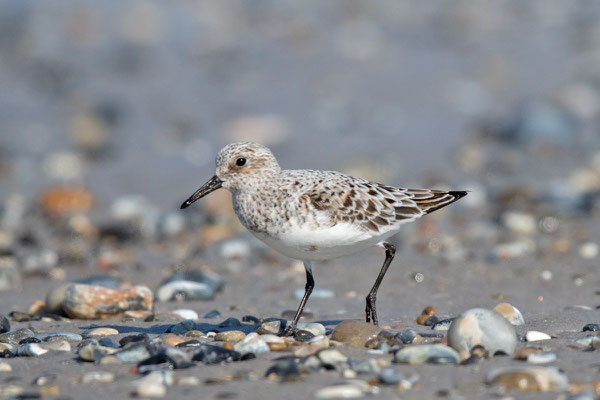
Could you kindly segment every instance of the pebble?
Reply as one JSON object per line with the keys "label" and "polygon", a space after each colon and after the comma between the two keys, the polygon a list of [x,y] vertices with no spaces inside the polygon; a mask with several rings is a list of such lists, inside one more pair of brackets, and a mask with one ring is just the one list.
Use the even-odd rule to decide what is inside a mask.
{"label": "pebble", "polygon": [[317,352],[316,355],[317,356],[324,368],[330,369],[334,368],[339,365],[347,363],[348,358],[336,349],[324,349]]}
{"label": "pebble", "polygon": [[124,337],[119,340],[119,345],[123,347],[131,343],[142,342],[150,341],[149,340],[149,335],[145,333],[140,333],[142,334],[129,335]]}
{"label": "pebble", "polygon": [[258,317],[250,315],[246,315],[242,317],[242,322],[252,323],[256,323],[255,324],[262,322],[261,321]]}
{"label": "pebble", "polygon": [[167,387],[173,385],[173,371],[153,371],[141,378],[133,382],[136,386],[136,394],[140,397],[148,397],[153,398],[166,396]]}
{"label": "pebble", "polygon": [[386,385],[397,385],[404,379],[402,375],[398,372],[392,368],[385,368],[378,374],[378,378],[380,382]]}
{"label": "pebble", "polygon": [[[314,298],[319,298],[324,299],[329,298],[333,298],[336,296],[334,291],[329,289],[319,288],[315,288],[311,294],[311,299]],[[303,298],[305,291],[304,287],[300,289],[298,289],[294,290],[293,294],[293,298],[298,300]]]}
{"label": "pebble", "polygon": [[275,334],[275,335],[279,334],[283,332],[283,328],[285,325],[285,320],[283,324],[282,325],[282,320],[271,320],[273,321],[268,321],[261,323],[260,327],[256,330],[257,333],[262,334]]}
{"label": "pebble", "polygon": [[378,327],[366,322],[351,320],[345,320],[338,324],[334,329],[330,339],[340,342],[346,343],[351,346],[356,347],[364,347],[365,343],[370,339],[377,336],[382,329]]}
{"label": "pebble", "polygon": [[11,372],[12,370],[12,368],[10,364],[5,362],[0,362],[0,372]]}
{"label": "pebble", "polygon": [[417,335],[417,332],[411,329],[403,329],[396,334],[395,337],[397,339],[402,343],[405,344],[409,344],[413,342]]}
{"label": "pebble", "polygon": [[306,331],[311,333],[315,336],[324,335],[326,334],[326,330],[325,326],[319,323],[304,323],[300,322],[296,325],[298,330]]}
{"label": "pebble", "polygon": [[136,286],[128,288],[118,289],[111,289],[98,286],[93,286],[81,284],[74,284],[65,290],[65,296],[62,305],[64,311],[70,318],[87,319],[93,319],[104,318],[122,313],[128,310],[151,310],[153,305],[153,294],[146,286]]}
{"label": "pebble", "polygon": [[588,331],[600,331],[600,324],[597,324],[591,323],[585,325],[582,330],[583,332]]}
{"label": "pebble", "polygon": [[195,365],[191,360],[190,355],[185,351],[178,348],[167,346],[152,349],[152,356],[140,361],[137,365],[137,371],[142,374],[155,371],[164,370],[183,369],[192,367]]}
{"label": "pebble", "polygon": [[307,341],[308,346],[301,346],[294,351],[294,355],[303,357],[308,356],[314,354],[320,350],[325,349],[330,347],[330,341],[328,337],[323,335],[314,337]]}
{"label": "pebble", "polygon": [[493,370],[487,375],[487,382],[493,384],[501,385],[510,390],[517,390],[525,392],[540,392],[566,390],[568,383],[567,377],[556,368],[552,367],[530,366],[524,367],[505,367]]}
{"label": "pebble", "polygon": [[214,364],[223,362],[227,362],[238,361],[242,359],[242,354],[237,351],[227,349],[223,347],[207,344],[201,344],[198,348],[194,350],[192,359],[195,361],[199,361],[205,364]]}
{"label": "pebble", "polygon": [[[337,399],[342,398],[346,399],[353,398],[359,398],[364,397],[367,391],[366,389],[368,385],[367,383],[361,384],[353,379],[347,383],[338,384],[327,386],[316,391],[315,393],[315,397],[321,399]],[[376,391],[379,388],[373,387],[372,391]]]}
{"label": "pebble", "polygon": [[170,312],[186,320],[197,320],[199,317],[197,313],[193,310],[189,309],[178,309]]}
{"label": "pebble", "polygon": [[117,360],[124,363],[137,363],[149,358],[152,355],[148,345],[145,343],[141,343],[137,344],[134,344],[121,350],[117,351],[114,355]]}
{"label": "pebble", "polygon": [[18,343],[22,340],[29,337],[33,337],[35,335],[33,331],[27,328],[21,328],[0,334],[0,343]]}
{"label": "pebble", "polygon": [[19,346],[16,350],[15,354],[18,356],[39,356],[51,351],[46,347],[36,343],[26,343],[28,344],[23,344]]}
{"label": "pebble", "polygon": [[543,340],[547,340],[551,339],[551,336],[546,333],[538,331],[528,331],[525,336],[527,342],[539,341]]}
{"label": "pebble", "polygon": [[239,319],[231,317],[229,318],[228,318],[222,322],[217,325],[221,328],[225,328],[238,327],[242,326],[242,324]]}
{"label": "pebble", "polygon": [[426,344],[424,345],[411,345],[403,348],[394,354],[394,361],[397,363],[404,363],[414,365],[426,363],[435,364],[458,364],[460,360],[457,352],[450,347],[442,344]]}
{"label": "pebble", "polygon": [[252,353],[256,354],[269,352],[270,349],[267,343],[261,338],[259,334],[255,332],[251,332],[242,340],[234,345],[234,350],[243,354]]}
{"label": "pebble", "polygon": [[266,371],[265,376],[269,378],[273,376],[277,377],[281,381],[288,381],[300,375],[300,370],[298,366],[298,358],[294,357],[286,357],[281,359],[275,360],[275,363]]}
{"label": "pebble", "polygon": [[[432,330],[439,331],[447,331],[450,327],[455,318],[449,318],[445,319],[442,319],[430,325],[432,326]],[[428,326],[428,322],[429,320],[430,319],[426,320],[424,325]],[[429,317],[431,318],[435,318],[435,316],[433,317]]]}
{"label": "pebble", "polygon": [[168,346],[176,346],[186,341],[182,337],[175,334],[165,334],[160,336],[163,343],[164,344]]}
{"label": "pebble", "polygon": [[92,371],[84,374],[81,379],[81,382],[85,384],[94,383],[112,383],[115,379],[115,374],[111,372],[105,371]]}
{"label": "pebble", "polygon": [[116,353],[117,349],[112,348],[100,345],[96,340],[92,340],[78,348],[77,353],[80,358],[85,361],[98,361],[104,357],[108,355]]}
{"label": "pebble", "polygon": [[87,213],[92,209],[94,202],[94,197],[88,190],[82,187],[69,186],[63,187],[52,187],[44,191],[40,196],[40,202],[42,207],[46,213],[54,215],[63,216],[78,213]]}
{"label": "pebble", "polygon": [[555,353],[549,352],[541,352],[539,353],[533,353],[529,354],[526,356],[526,360],[528,363],[535,364],[545,364],[553,362],[557,360],[557,356]]}
{"label": "pebble", "polygon": [[210,319],[212,319],[217,318],[221,316],[221,313],[217,310],[212,310],[204,315],[203,318]]}
{"label": "pebble", "polygon": [[89,330],[85,332],[83,336],[86,338],[95,337],[102,337],[112,335],[116,335],[120,333],[117,329],[105,327],[101,327],[99,328],[94,328]]}
{"label": "pebble", "polygon": [[214,339],[215,341],[230,342],[238,342],[244,339],[246,335],[244,332],[237,330],[234,330],[230,331],[219,332],[215,335]]}
{"label": "pebble", "polygon": [[0,334],[3,333],[9,332],[11,328],[9,319],[5,316],[1,314],[0,315]]}
{"label": "pebble", "polygon": [[177,273],[162,282],[156,293],[158,301],[165,302],[175,300],[212,300],[217,292],[223,289],[224,281],[217,273],[202,271],[185,271],[187,272]]}
{"label": "pebble", "polygon": [[191,320],[185,320],[177,324],[170,326],[167,330],[167,332],[171,333],[180,334],[185,334],[190,331],[195,330],[197,325],[196,325],[195,321]]}
{"label": "pebble", "polygon": [[465,312],[452,323],[447,335],[448,341],[448,345],[453,348],[459,353],[461,360],[467,359],[470,355],[470,350],[477,345],[481,345],[492,355],[499,353],[503,353],[511,356],[515,353],[517,342],[517,336],[514,327],[504,318],[497,312],[481,308],[474,308]]}
{"label": "pebble", "polygon": [[495,306],[493,310],[499,313],[513,325],[517,326],[522,325],[525,323],[524,319],[520,311],[515,307],[508,303],[500,303]]}

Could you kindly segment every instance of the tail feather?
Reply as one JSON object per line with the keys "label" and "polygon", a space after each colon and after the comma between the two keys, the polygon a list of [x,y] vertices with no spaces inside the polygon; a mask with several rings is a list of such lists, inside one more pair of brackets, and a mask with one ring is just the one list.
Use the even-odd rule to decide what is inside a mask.
{"label": "tail feather", "polygon": [[417,205],[423,210],[426,215],[455,202],[469,193],[466,191],[454,191],[444,192],[440,191],[433,196],[429,198],[416,200]]}

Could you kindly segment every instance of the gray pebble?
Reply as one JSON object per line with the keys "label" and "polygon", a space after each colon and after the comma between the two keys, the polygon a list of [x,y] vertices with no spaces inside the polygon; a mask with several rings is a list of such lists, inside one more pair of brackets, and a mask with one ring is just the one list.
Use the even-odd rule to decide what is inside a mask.
{"label": "gray pebble", "polygon": [[417,335],[417,332],[411,329],[404,329],[395,334],[395,338],[397,339],[404,344],[411,344]]}
{"label": "gray pebble", "polygon": [[77,342],[81,342],[83,339],[82,335],[70,332],[55,332],[51,333],[46,333],[36,334],[34,337],[44,342],[53,340],[54,339],[65,339],[69,341]]}
{"label": "gray pebble", "polygon": [[426,363],[437,364],[456,364],[460,362],[458,353],[452,348],[442,344],[427,344],[425,345],[411,345],[403,348],[394,355],[394,361],[398,363],[404,363],[413,365]]}
{"label": "gray pebble", "polygon": [[212,310],[204,315],[203,318],[210,319],[217,318],[221,316],[221,313],[217,310]]}
{"label": "gray pebble", "polygon": [[196,329],[196,325],[195,321],[191,320],[185,320],[177,324],[170,326],[167,331],[169,333],[180,334],[184,334],[188,332],[189,331],[194,330]]}
{"label": "gray pebble", "polygon": [[9,332],[10,330],[10,323],[9,319],[5,316],[1,314],[0,315],[0,334],[3,333]]}
{"label": "gray pebble", "polygon": [[18,343],[22,340],[29,337],[34,337],[35,333],[29,329],[25,328],[21,328],[4,333],[0,334],[0,343]]}
{"label": "gray pebble", "polygon": [[386,385],[396,385],[400,383],[402,381],[403,377],[400,373],[396,371],[392,368],[385,368],[378,374],[378,378],[380,382]]}

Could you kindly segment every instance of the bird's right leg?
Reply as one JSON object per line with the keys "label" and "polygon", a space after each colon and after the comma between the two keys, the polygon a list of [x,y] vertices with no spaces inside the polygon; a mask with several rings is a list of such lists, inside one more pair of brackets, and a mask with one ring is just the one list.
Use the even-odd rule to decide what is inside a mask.
{"label": "bird's right leg", "polygon": [[304,262],[306,273],[306,279],[305,292],[302,298],[298,309],[290,325],[285,330],[283,334],[285,336],[292,336],[296,333],[297,329],[296,330],[297,323],[302,313],[304,307],[314,287],[314,281],[312,272],[312,268],[310,262]]}

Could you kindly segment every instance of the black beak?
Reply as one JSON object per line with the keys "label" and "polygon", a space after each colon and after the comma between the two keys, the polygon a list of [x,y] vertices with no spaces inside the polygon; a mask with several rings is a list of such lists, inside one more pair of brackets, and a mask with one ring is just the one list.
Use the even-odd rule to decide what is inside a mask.
{"label": "black beak", "polygon": [[186,208],[199,199],[214,191],[222,187],[222,181],[215,175],[207,182],[194,193],[180,206],[181,210]]}

